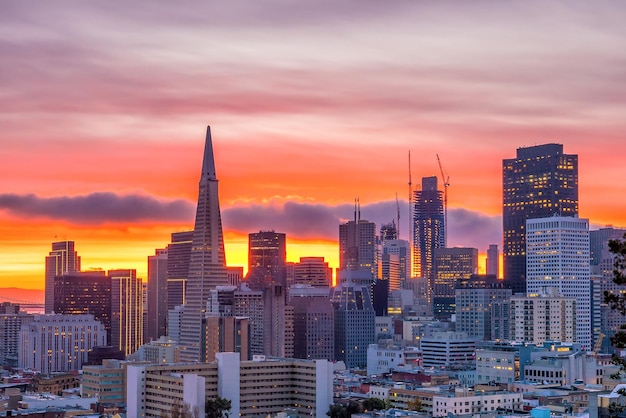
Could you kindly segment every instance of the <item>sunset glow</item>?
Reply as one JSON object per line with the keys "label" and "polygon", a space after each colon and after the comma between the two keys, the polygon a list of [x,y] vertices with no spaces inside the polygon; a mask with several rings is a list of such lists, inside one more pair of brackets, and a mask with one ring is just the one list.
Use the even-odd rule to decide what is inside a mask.
{"label": "sunset glow", "polygon": [[619,3],[599,5],[582,1],[529,3],[517,2],[317,2],[309,4],[270,1],[243,5],[198,3],[186,9],[164,1],[125,4],[123,12],[110,5],[65,0],[33,6],[18,2],[0,4],[0,51],[2,56],[0,104],[0,287],[43,288],[44,260],[54,240],[74,240],[84,268],[135,268],[143,279],[147,276],[147,257],[168,244],[172,232],[192,229],[206,126],[211,124],[228,265],[247,265],[247,233],[270,229],[287,234],[288,262],[303,256],[324,256],[333,268],[338,264],[338,224],[352,218],[354,198],[361,199],[361,217],[380,224],[396,218],[396,194],[400,208],[401,238],[408,239],[408,154],[411,150],[413,187],[425,176],[438,175],[437,153],[449,177],[449,246],[471,246],[484,253],[490,243],[502,245],[501,205],[502,159],[515,157],[516,148],[550,142],[562,143],[566,153],[579,155],[579,213],[594,226],[626,226],[625,140],[623,48],[626,31],[622,21],[626,6]]}

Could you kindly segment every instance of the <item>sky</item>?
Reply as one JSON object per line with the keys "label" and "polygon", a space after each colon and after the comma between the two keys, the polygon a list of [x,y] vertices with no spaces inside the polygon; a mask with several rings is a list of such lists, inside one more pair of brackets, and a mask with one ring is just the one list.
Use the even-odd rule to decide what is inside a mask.
{"label": "sky", "polygon": [[626,69],[624,2],[552,1],[334,1],[298,2],[282,0],[177,3],[161,0],[116,3],[61,0],[32,7],[27,1],[7,0],[0,5],[0,287],[43,288],[44,260],[55,240],[74,240],[84,268],[134,268],[146,279],[147,257],[168,244],[172,232],[192,229],[206,126],[212,129],[228,265],[246,265],[248,233],[266,229],[287,233],[289,261],[297,261],[300,256],[324,256],[334,268],[338,263],[338,224],[352,218],[355,197],[361,201],[361,217],[382,224],[393,220],[400,205],[401,238],[408,238],[409,150],[413,187],[425,176],[440,175],[437,154],[449,179],[448,246],[472,246],[484,253],[489,244],[501,244],[501,159],[514,157],[518,147],[554,142],[563,144],[566,153],[579,154],[580,217],[589,218],[593,227],[626,225],[625,151]]}

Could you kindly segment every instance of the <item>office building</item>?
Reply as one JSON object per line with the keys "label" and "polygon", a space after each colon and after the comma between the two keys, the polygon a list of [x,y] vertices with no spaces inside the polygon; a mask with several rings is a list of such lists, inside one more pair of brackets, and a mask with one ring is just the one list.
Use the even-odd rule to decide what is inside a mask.
{"label": "office building", "polygon": [[231,400],[230,416],[248,418],[270,415],[275,416],[286,411],[291,411],[298,416],[325,418],[333,399],[332,363],[325,360],[277,359],[260,356],[251,361],[240,360],[238,353],[218,353],[215,362],[206,363],[158,365],[128,365],[127,414],[128,418],[158,418],[171,414],[172,405],[186,403],[192,411],[197,407],[200,416],[204,416],[205,400],[218,396]]}
{"label": "office building", "polygon": [[247,360],[251,357],[249,341],[250,337],[250,321],[248,317],[235,316],[235,293],[238,287],[232,286],[218,286],[211,291],[207,304],[207,308],[204,320],[205,328],[202,346],[204,347],[202,361],[209,362],[215,361],[216,352],[236,352],[240,354],[242,360]]}
{"label": "office building", "polygon": [[505,288],[504,283],[496,278],[496,276],[483,276],[473,275],[470,279],[457,281],[455,292],[456,332],[466,332],[469,336],[477,338],[481,340],[490,340],[492,335],[492,315],[494,304],[500,302],[504,302],[509,300],[512,294],[511,289]]}
{"label": "office building", "polygon": [[107,343],[110,343],[112,338],[111,331],[111,278],[103,271],[89,271],[87,272],[71,272],[55,277],[54,284],[54,295],[53,312],[59,314],[67,315],[78,314],[92,314],[94,318],[102,323],[107,334]]}
{"label": "office building", "polygon": [[294,285],[309,285],[315,287],[320,287],[328,289],[332,284],[332,270],[329,266],[328,262],[325,261],[324,257],[300,257],[299,262],[295,263],[292,263],[292,274],[288,276],[288,286],[290,287]]}
{"label": "office building", "polygon": [[182,319],[182,327],[180,335],[180,342],[185,348],[180,358],[184,361],[196,361],[200,359],[201,351],[202,320],[204,316],[209,292],[217,286],[228,285],[225,254],[218,194],[218,182],[216,174],[210,127],[207,127],[206,137],[194,230],[190,255],[188,279],[185,295],[186,301]]}
{"label": "office building", "polygon": [[387,239],[382,242],[382,254],[398,255],[399,263],[399,272],[400,284],[402,288],[411,277],[411,261],[410,244],[408,241],[399,239]]}
{"label": "office building", "polygon": [[167,311],[173,309],[177,306],[185,304],[185,298],[186,286],[189,273],[189,267],[194,230],[171,233],[171,242],[167,248]]}
{"label": "office building", "polygon": [[329,298],[329,288],[300,285],[295,285],[290,288],[289,305],[293,306],[294,314],[294,357],[306,359],[325,359],[330,361],[334,360],[334,310]]}
{"label": "office building", "polygon": [[126,355],[133,353],[143,344],[143,316],[142,283],[141,279],[136,277],[136,270],[132,269],[121,269],[119,270],[110,270],[108,273],[111,280],[111,345],[119,349]]}
{"label": "office building", "polygon": [[530,219],[526,221],[527,269],[527,292],[528,296],[538,295],[543,288],[556,288],[561,296],[576,299],[576,342],[580,343],[586,351],[591,349],[592,336],[591,319],[591,294],[589,240],[589,220],[572,217],[553,216],[548,218]]}
{"label": "office building", "polygon": [[159,339],[151,341],[141,346],[136,352],[131,355],[128,359],[134,361],[147,362],[152,364],[175,363],[180,362],[180,347],[176,341],[166,336],[161,336]]}
{"label": "office building", "polygon": [[356,282],[358,275],[360,281],[367,282],[371,284],[378,276],[376,224],[360,218],[360,206],[355,206],[354,220],[339,225],[339,270],[346,271],[360,271],[361,273],[354,276]]}
{"label": "office building", "polygon": [[97,397],[98,401],[102,403],[113,404],[121,404],[125,403],[126,397],[126,367],[129,363],[114,359],[104,359],[101,365],[90,365],[82,367],[82,375],[81,396],[86,397]]}
{"label": "office building", "polygon": [[486,266],[486,275],[494,275],[499,278],[499,250],[497,244],[490,244],[487,251]]}
{"label": "office building", "polygon": [[243,274],[243,267],[239,266],[227,266],[228,285],[235,286],[239,286],[243,280],[244,275]]}
{"label": "office building", "polygon": [[563,154],[563,144],[545,144],[541,145],[517,149],[517,154],[515,158],[503,160],[503,235],[504,279],[515,293],[524,293],[526,289],[526,220],[551,216],[556,214],[560,216],[578,216],[578,155]]}
{"label": "office building", "polygon": [[254,289],[262,289],[274,281],[286,288],[286,234],[273,231],[259,231],[261,232],[249,234],[248,259],[248,272],[246,282]]}
{"label": "office building", "polygon": [[369,291],[371,286],[353,283],[349,279],[339,284],[331,290],[331,300],[334,310],[335,360],[344,361],[347,368],[365,368],[367,364],[367,351],[369,344],[375,343],[375,312],[373,308]]}
{"label": "office building", "polygon": [[467,333],[461,332],[442,331],[444,332],[435,332],[431,335],[422,337],[420,341],[420,345],[423,355],[423,367],[441,367],[473,365],[477,338],[468,336]]}
{"label": "office building", "polygon": [[54,281],[55,277],[63,274],[81,271],[80,258],[75,250],[75,245],[74,241],[52,242],[52,250],[45,260],[45,301],[44,309],[45,313],[54,313]]}
{"label": "office building", "polygon": [[147,306],[145,330],[146,328],[146,334],[143,338],[147,341],[157,340],[159,337],[167,335],[167,312],[168,308],[167,303],[167,297],[168,283],[167,279],[168,259],[168,249],[157,249],[154,256],[148,256]]}
{"label": "office building", "polygon": [[95,346],[103,346],[106,342],[106,333],[102,324],[89,314],[63,315],[54,314],[50,315],[35,315],[32,321],[27,325],[23,325],[20,331],[18,364],[19,368],[29,368],[43,373],[62,372],[81,369],[83,363],[87,361],[88,352]]}
{"label": "office building", "polygon": [[400,257],[396,254],[383,253],[379,260],[380,266],[379,270],[381,275],[377,279],[372,287],[373,297],[373,306],[377,316],[384,316],[388,315],[389,298],[392,291],[400,290],[401,286],[400,273]]}
{"label": "office building", "polygon": [[413,276],[428,278],[431,282],[431,288],[434,277],[434,252],[436,248],[446,248],[444,205],[443,192],[438,190],[437,180],[436,176],[422,178],[422,186],[420,190],[414,192],[413,223]]}
{"label": "office building", "polygon": [[478,265],[478,250],[474,248],[458,248],[435,248],[433,254],[433,277],[431,289],[432,293],[433,313],[435,318],[440,319],[449,319],[455,312],[455,285],[458,280],[468,280],[472,275],[477,273]]}
{"label": "office building", "polygon": [[432,416],[437,417],[462,416],[493,416],[497,415],[497,411],[505,410],[512,411],[517,411],[523,409],[523,394],[519,393],[499,390],[490,392],[476,392],[471,389],[463,388],[456,388],[454,392],[444,396],[434,396]]}
{"label": "office building", "polygon": [[547,341],[576,342],[576,299],[560,296],[557,288],[541,288],[538,294],[531,296],[523,296],[517,295],[512,297],[510,303],[510,312],[511,320],[510,339],[513,341],[539,344]]}

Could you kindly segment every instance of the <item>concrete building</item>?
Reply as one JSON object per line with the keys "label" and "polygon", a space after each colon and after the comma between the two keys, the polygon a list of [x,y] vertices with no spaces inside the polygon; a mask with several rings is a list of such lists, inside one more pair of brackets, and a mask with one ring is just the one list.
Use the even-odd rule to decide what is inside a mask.
{"label": "concrete building", "polygon": [[103,325],[90,314],[74,315],[54,315],[35,315],[32,321],[27,325],[23,325],[20,332],[18,366],[22,368],[29,368],[45,373],[75,370],[80,370],[83,363],[87,361],[88,352],[95,346],[103,346],[106,342],[106,332]]}
{"label": "concrete building", "polygon": [[218,286],[210,292],[204,321],[205,325],[205,330],[203,337],[202,345],[204,353],[202,357],[203,361],[210,362],[215,361],[215,357],[218,352],[236,352],[241,354],[241,360],[247,360],[251,357],[250,350],[250,321],[248,317],[235,316],[235,293],[238,289],[234,286]]}
{"label": "concrete building", "polygon": [[136,270],[132,269],[122,269],[118,270],[110,270],[108,274],[111,280],[111,345],[118,348],[126,355],[133,353],[143,344],[143,293],[142,280],[136,276]]}
{"label": "concrete building", "polygon": [[476,344],[478,339],[474,337],[469,337],[465,332],[454,332],[449,331],[445,332],[437,332],[427,337],[422,337],[420,341],[420,345],[423,355],[423,367],[456,366],[462,366],[474,364],[475,358],[474,359]]}
{"label": "concrete building", "polygon": [[81,396],[88,397],[97,397],[99,401],[103,403],[124,404],[126,400],[126,367],[129,363],[120,360],[106,359],[99,365],[83,366]]}
{"label": "concrete building", "polygon": [[575,342],[576,338],[576,299],[559,296],[557,289],[552,288],[541,289],[539,293],[533,296],[513,296],[510,303],[511,327],[510,336],[512,341],[523,342],[530,342],[538,344],[548,341]]}
{"label": "concrete building", "polygon": [[208,363],[129,366],[127,392],[128,405],[127,414],[129,418],[150,417],[157,418],[170,413],[171,406],[177,402],[180,406],[184,403],[203,412],[205,399],[218,396],[231,400],[232,406],[229,416],[256,417],[277,414],[289,410],[294,411],[300,416],[326,417],[326,413],[333,402],[332,393],[332,364],[325,360],[275,359],[258,356],[252,361],[241,361],[237,353],[217,353],[216,362]]}
{"label": "concrete building", "polygon": [[527,381],[552,384],[567,385],[572,385],[576,383],[592,384],[596,383],[598,367],[595,356],[587,355],[585,351],[575,350],[566,350],[564,346],[562,351],[552,351],[541,353],[529,364],[525,366],[524,370],[523,379]]}
{"label": "concrete building", "polygon": [[186,302],[182,318],[180,337],[180,344],[186,347],[181,354],[182,359],[186,361],[198,361],[201,356],[201,347],[202,323],[210,290],[220,285],[228,285],[228,279],[218,194],[218,182],[216,174],[210,127],[207,128],[204,153],[192,243],[190,253],[189,270],[186,290],[185,294]]}
{"label": "concrete building", "polygon": [[159,339],[159,337],[167,335],[167,312],[168,308],[167,303],[167,284],[168,253],[166,249],[157,249],[154,256],[148,256],[148,272],[147,295],[147,309],[145,317],[146,321],[145,326],[146,334],[144,337],[145,342]]}
{"label": "concrete building", "polygon": [[499,278],[499,265],[500,267],[499,258],[499,252],[498,245],[494,244],[490,244],[487,251],[486,266],[486,275],[494,275]]}
{"label": "concrete building", "polygon": [[526,220],[550,216],[557,214],[564,216],[578,216],[578,155],[563,154],[563,144],[544,144],[537,146],[518,148],[516,158],[503,159],[503,237],[504,277],[507,284],[516,293],[526,293]]}
{"label": "concrete building", "polygon": [[180,347],[176,341],[166,336],[163,336],[156,340],[151,341],[141,346],[136,352],[129,356],[129,360],[147,362],[154,364],[172,363],[176,363],[180,361]]}
{"label": "concrete building", "polygon": [[52,250],[45,260],[45,290],[44,313],[54,313],[54,307],[55,277],[66,274],[80,271],[81,267],[81,260],[76,251],[74,241],[61,241],[52,243]]}
{"label": "concrete building", "polygon": [[556,216],[545,218],[526,220],[526,240],[527,248],[526,252],[527,270],[527,295],[531,296],[539,294],[541,289],[550,287],[558,289],[559,294],[567,298],[574,298],[576,302],[576,341],[582,344],[584,348],[588,350],[592,348],[590,258],[589,251],[589,220],[580,218]]}
{"label": "concrete building", "polygon": [[22,325],[27,325],[32,321],[33,315],[20,311],[20,306],[7,302],[3,302],[0,306],[0,365],[4,366],[17,367],[18,363],[18,353],[20,332]]}
{"label": "concrete building", "polygon": [[332,284],[332,270],[329,266],[328,262],[325,261],[324,257],[300,257],[299,262],[293,264],[293,273],[291,277],[288,276],[288,285],[290,290],[292,285],[309,285],[315,287],[329,288]]}

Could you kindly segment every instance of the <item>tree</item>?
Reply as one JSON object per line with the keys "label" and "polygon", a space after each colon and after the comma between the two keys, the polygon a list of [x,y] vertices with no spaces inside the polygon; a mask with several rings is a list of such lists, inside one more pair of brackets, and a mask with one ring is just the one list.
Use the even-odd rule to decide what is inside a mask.
{"label": "tree", "polygon": [[232,401],[218,396],[214,400],[207,398],[205,404],[205,418],[223,418],[224,416],[227,418],[229,417],[229,413],[232,407]]}
{"label": "tree", "polygon": [[352,414],[356,413],[361,412],[361,407],[357,402],[353,401],[348,401],[347,404],[343,404],[337,403],[330,405],[329,410],[326,414],[331,418],[350,418]]}
{"label": "tree", "polygon": [[384,401],[381,399],[377,398],[373,397],[375,398],[369,398],[365,399],[362,403],[362,406],[365,411],[369,411],[382,410],[386,409],[386,405]]}
{"label": "tree", "polygon": [[411,400],[407,402],[407,409],[411,411],[422,412],[423,410],[423,405],[420,399],[416,397]]}
{"label": "tree", "polygon": [[[622,239],[609,240],[608,244],[609,250],[614,256],[613,273],[613,282],[620,285],[626,285],[626,233]],[[604,293],[605,301],[612,310],[616,310],[626,316],[626,294],[622,293],[617,293],[605,291]],[[620,329],[611,339],[612,344],[618,348],[626,348],[626,323],[620,327]],[[620,366],[620,371],[617,375],[612,377],[619,378],[626,370],[626,360],[614,354],[613,357],[613,362]]]}

